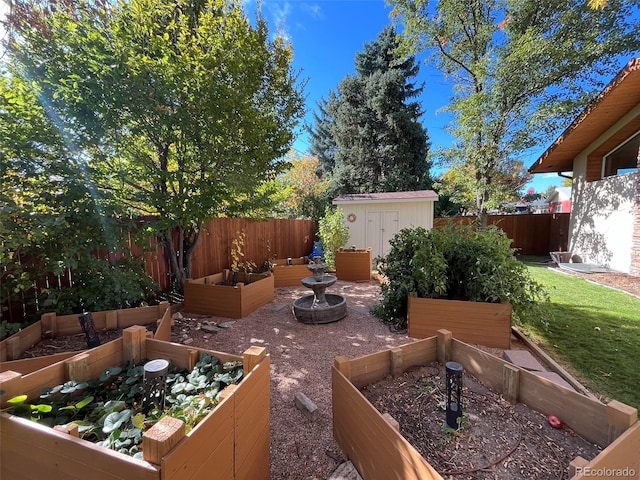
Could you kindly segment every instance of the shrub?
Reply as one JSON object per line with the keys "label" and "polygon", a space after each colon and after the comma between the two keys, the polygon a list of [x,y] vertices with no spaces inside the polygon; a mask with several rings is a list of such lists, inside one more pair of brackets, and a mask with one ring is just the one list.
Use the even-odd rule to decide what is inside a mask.
{"label": "shrub", "polygon": [[325,210],[325,216],[319,220],[319,236],[322,241],[324,250],[324,259],[330,270],[335,270],[335,252],[346,244],[349,239],[349,228],[343,223],[344,213],[338,206],[332,209],[328,207]]}
{"label": "shrub", "polygon": [[539,304],[546,301],[548,297],[542,286],[533,280],[524,264],[513,255],[515,250],[510,247],[511,241],[500,228],[492,226],[479,230],[472,226],[455,225],[451,223],[444,227],[428,231],[422,227],[403,229],[390,240],[391,248],[386,257],[376,259],[379,270],[387,279],[382,286],[383,301],[374,310],[375,314],[385,321],[397,324],[397,328],[406,328],[407,302],[410,293],[422,298],[434,298],[495,303],[507,301],[513,305],[514,321],[519,322],[522,315]]}
{"label": "shrub", "polygon": [[73,270],[73,286],[48,290],[43,305],[43,309],[39,314],[49,311],[55,311],[58,315],[71,314],[86,311],[96,311],[111,310],[135,307],[144,305],[150,300],[154,299],[158,287],[145,273],[141,263],[133,259],[123,258],[113,262],[91,257],[86,259]]}

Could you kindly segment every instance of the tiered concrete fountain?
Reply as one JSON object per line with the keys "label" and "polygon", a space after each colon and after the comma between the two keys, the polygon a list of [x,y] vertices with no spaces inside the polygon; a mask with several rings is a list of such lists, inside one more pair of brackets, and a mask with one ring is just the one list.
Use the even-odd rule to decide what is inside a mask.
{"label": "tiered concrete fountain", "polygon": [[313,263],[308,264],[308,269],[313,272],[313,276],[303,278],[301,282],[304,286],[313,290],[314,294],[304,296],[294,301],[293,308],[293,312],[298,321],[309,324],[315,324],[335,322],[345,317],[347,313],[345,297],[335,294],[329,294],[325,293],[326,289],[334,284],[337,280],[336,276],[325,273],[327,268],[327,264],[322,262],[321,257],[315,257]]}

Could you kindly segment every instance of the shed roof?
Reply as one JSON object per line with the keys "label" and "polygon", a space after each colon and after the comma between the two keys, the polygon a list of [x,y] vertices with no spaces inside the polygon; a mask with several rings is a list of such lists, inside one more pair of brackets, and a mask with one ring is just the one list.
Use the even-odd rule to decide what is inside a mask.
{"label": "shed roof", "polygon": [[369,203],[384,203],[437,201],[439,196],[432,190],[422,190],[420,191],[387,192],[379,193],[353,194],[340,195],[333,200],[333,204],[337,205],[342,204]]}
{"label": "shed roof", "polygon": [[640,57],[631,60],[591,103],[539,158],[528,170],[533,173],[572,171],[574,158],[633,108],[640,103]]}

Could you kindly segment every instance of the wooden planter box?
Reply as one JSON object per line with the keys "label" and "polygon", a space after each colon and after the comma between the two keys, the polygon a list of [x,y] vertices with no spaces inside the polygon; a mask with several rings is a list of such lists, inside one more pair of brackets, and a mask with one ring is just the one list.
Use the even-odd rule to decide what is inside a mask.
{"label": "wooden planter box", "polygon": [[371,248],[365,249],[359,249],[353,250],[340,248],[335,255],[336,275],[339,280],[359,282],[357,281],[370,281],[372,277],[372,252]]}
{"label": "wooden planter box", "polygon": [[408,300],[408,335],[413,338],[425,338],[433,336],[441,329],[446,329],[453,332],[454,337],[464,342],[505,349],[510,349],[512,310],[511,304],[507,303],[499,304],[436,299],[429,299],[410,296]]}
{"label": "wooden planter box", "polygon": [[273,260],[274,267],[272,272],[274,276],[274,284],[276,288],[292,286],[301,286],[301,280],[304,278],[312,275],[312,272],[306,267],[309,263],[307,257],[301,257],[299,258],[292,258],[290,264],[288,263],[288,259],[279,259]]}
{"label": "wooden planter box", "polygon": [[[358,389],[392,375],[397,376],[411,367],[427,365],[436,361],[443,364],[451,360],[461,363],[468,372],[513,403],[521,402],[546,415],[557,415],[567,426],[587,440],[605,448],[598,456],[590,461],[578,457],[571,462],[570,466],[589,468],[591,472],[618,469],[633,469],[636,476],[640,470],[640,424],[637,420],[637,410],[614,400],[606,405],[529,372],[453,338],[450,332],[441,330],[437,336],[351,360],[343,356],[336,357],[332,371],[333,430],[335,439],[343,452],[354,465],[364,480],[395,478],[406,480],[443,479],[438,473],[379,411],[375,409]],[[576,480],[586,478],[576,474],[571,479]],[[604,475],[594,478],[610,478]]]}
{"label": "wooden planter box", "polygon": [[239,274],[239,282],[235,286],[227,285],[222,285],[224,279],[230,274],[226,271],[225,273],[220,273],[197,279],[188,279],[184,286],[184,310],[189,313],[204,314],[238,319],[246,316],[260,307],[274,299],[274,276],[269,273],[263,274]]}
{"label": "wooden planter box", "polygon": [[[30,373],[75,355],[81,352],[66,352],[57,354],[26,359],[22,359],[23,353],[45,338],[54,338],[82,334],[83,332],[79,322],[78,315],[65,315],[59,316],[54,313],[48,313],[42,315],[40,320],[6,339],[0,342],[0,371],[10,370],[24,374]],[[171,341],[171,315],[173,311],[168,302],[162,302],[158,305],[145,307],[109,311],[91,312],[97,331],[122,329],[135,325],[147,325],[156,324],[154,339]]]}
{"label": "wooden planter box", "polygon": [[124,330],[122,338],[24,376],[14,372],[0,372],[0,388],[6,391],[2,401],[19,394],[27,394],[30,399],[38,398],[42,387],[60,384],[71,379],[79,380],[97,378],[106,367],[144,359],[167,359],[180,368],[193,368],[203,352],[216,356],[222,361],[244,361],[245,378],[235,388],[230,387],[217,407],[185,436],[181,421],[167,416],[145,433],[143,440],[144,462],[32,421],[0,412],[0,478],[23,480],[54,478],[69,480],[126,480],[177,479],[181,480],[218,479],[269,479],[270,462],[269,453],[270,433],[269,429],[270,387],[269,358],[264,348],[250,347],[242,357],[145,338],[145,327],[134,326]]}

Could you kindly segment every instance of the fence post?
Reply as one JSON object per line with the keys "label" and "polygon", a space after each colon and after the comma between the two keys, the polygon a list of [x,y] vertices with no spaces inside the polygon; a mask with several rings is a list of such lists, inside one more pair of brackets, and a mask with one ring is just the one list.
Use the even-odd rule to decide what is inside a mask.
{"label": "fence post", "polygon": [[451,352],[452,332],[446,329],[442,329],[437,331],[437,360],[441,365],[445,365],[446,362],[450,360],[451,356]]}
{"label": "fence post", "polygon": [[264,347],[252,346],[247,349],[243,354],[243,368],[245,377],[251,372],[255,366],[259,364],[262,359],[266,356],[266,350]]}
{"label": "fence post", "polygon": [[508,402],[512,404],[516,404],[518,399],[519,391],[519,377],[520,369],[512,365],[506,364],[503,367],[503,396]]}
{"label": "fence post", "polygon": [[126,363],[128,361],[135,364],[146,358],[146,328],[142,326],[134,325],[123,330],[123,358]]}
{"label": "fence post", "polygon": [[67,378],[74,381],[81,382],[87,381],[91,379],[90,365],[89,361],[90,359],[90,355],[85,353],[86,354],[80,354],[65,362],[67,369]]}
{"label": "fence post", "polygon": [[351,380],[351,366],[349,358],[345,356],[340,355],[335,357],[334,362],[334,367],[344,375],[347,379]]}
{"label": "fence post", "polygon": [[608,426],[607,441],[610,444],[632,425],[637,422],[637,409],[616,400],[612,400],[607,404],[606,411],[606,417]]}
{"label": "fence post", "polygon": [[22,374],[9,370],[4,372],[0,372],[0,391],[5,392],[0,398],[0,407],[5,408],[8,400],[18,395],[21,395],[25,393],[22,389],[23,387]]}
{"label": "fence post", "polygon": [[397,377],[401,375],[404,371],[403,358],[403,350],[400,348],[394,348],[390,350],[390,372],[393,377]]}
{"label": "fence post", "polygon": [[56,312],[49,312],[51,313],[46,313],[41,316],[41,330],[43,338],[56,338]]}

